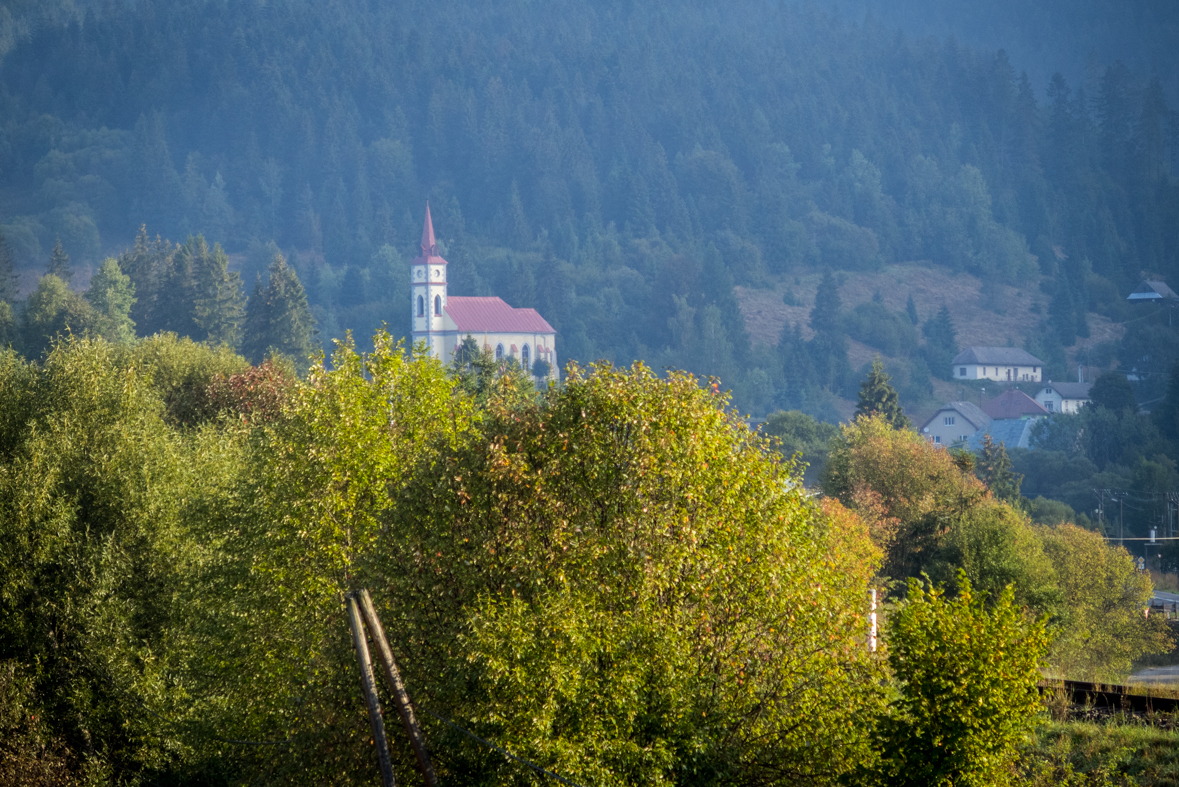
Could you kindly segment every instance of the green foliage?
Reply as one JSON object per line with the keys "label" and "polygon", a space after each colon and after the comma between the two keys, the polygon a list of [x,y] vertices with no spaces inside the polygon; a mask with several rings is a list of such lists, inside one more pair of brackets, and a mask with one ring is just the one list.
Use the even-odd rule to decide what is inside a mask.
{"label": "green foliage", "polygon": [[925,322],[921,329],[927,341],[922,351],[932,373],[943,379],[951,379],[953,374],[952,362],[958,351],[956,333],[949,310],[944,304],[935,316]]}
{"label": "green foliage", "polygon": [[150,376],[120,362],[117,349],[104,342],[70,338],[59,344],[40,365],[27,364],[8,352],[0,360],[0,664],[17,663],[15,675],[27,687],[41,733],[68,759],[73,772],[117,773],[127,781],[168,768],[183,754],[151,714],[169,714],[170,704],[182,695],[167,653],[184,611],[170,603],[200,548],[184,536],[180,523],[203,485],[219,476],[218,452],[178,439],[164,426],[162,405],[150,386]]}
{"label": "green foliage", "polygon": [[879,349],[888,356],[907,357],[916,353],[918,345],[917,332],[908,316],[902,312],[890,312],[882,303],[875,301],[868,301],[857,306],[845,316],[844,321],[848,335],[852,338]]}
{"label": "green foliage", "polygon": [[831,270],[827,270],[824,274],[818,288],[814,305],[810,313],[810,326],[817,334],[828,335],[837,335],[840,331],[842,319],[841,310],[842,306],[840,297],[838,292],[839,284]]}
{"label": "green foliage", "polygon": [[1090,389],[1090,396],[1093,406],[1103,408],[1118,413],[1128,410],[1136,415],[1138,407],[1133,389],[1125,375],[1114,372],[1106,372],[1098,377]]}
{"label": "green foliage", "polygon": [[915,303],[911,294],[908,297],[906,304],[906,313],[912,325],[917,326],[919,323],[919,318]]}
{"label": "green foliage", "polygon": [[135,339],[134,324],[128,315],[135,301],[133,285],[128,277],[122,273],[116,260],[108,258],[102,264],[99,270],[91,279],[90,286],[84,297],[93,309],[93,332],[112,343],[128,343]]}
{"label": "green foliage", "polygon": [[285,355],[301,365],[313,355],[312,337],[315,329],[315,322],[309,309],[305,292],[294,270],[289,267],[281,254],[276,254],[270,263],[268,285],[263,287],[260,278],[249,300],[245,318],[245,334],[242,341],[243,354],[254,363],[259,363],[266,357],[276,354]]}
{"label": "green foliage", "polygon": [[69,289],[64,281],[55,275],[49,274],[41,278],[36,289],[27,300],[21,318],[20,330],[22,351],[27,357],[39,358],[47,354],[52,343],[70,334],[84,335],[93,323],[93,313],[87,301]]}
{"label": "green foliage", "polygon": [[1020,491],[1022,477],[1013,472],[1011,460],[1003,443],[995,444],[988,433],[984,437],[982,449],[977,460],[976,473],[994,495],[1001,500],[1011,503],[1018,503],[1021,498]]}
{"label": "green foliage", "polygon": [[1010,785],[1020,745],[1035,723],[1041,705],[1036,687],[1048,643],[1044,622],[1029,620],[1016,604],[1011,588],[1003,591],[988,605],[974,593],[969,581],[962,576],[958,595],[950,600],[940,588],[925,588],[919,580],[910,579],[906,601],[890,616],[887,630],[889,663],[902,689],[891,713],[880,722],[876,748],[880,758],[877,784],[920,785]]}
{"label": "green foliage", "polygon": [[885,373],[882,361],[878,356],[873,362],[872,368],[861,385],[856,408],[856,417],[878,415],[895,429],[911,429],[912,425],[900,405],[897,393],[889,383],[890,377]]}
{"label": "green foliage", "polygon": [[174,427],[188,427],[195,426],[214,417],[221,404],[215,401],[214,392],[210,389],[220,380],[246,372],[249,368],[246,361],[224,346],[213,347],[167,333],[161,333],[142,340],[125,352],[126,362],[145,375],[163,404],[166,421]]}
{"label": "green foliage", "polygon": [[785,459],[789,459],[798,454],[802,462],[807,464],[806,472],[808,479],[817,479],[821,474],[826,462],[830,443],[839,433],[839,429],[836,425],[822,422],[800,411],[778,411],[767,418],[762,428],[766,435],[779,441],[777,448]]}
{"label": "green foliage", "polygon": [[1162,402],[1155,405],[1152,411],[1152,416],[1160,434],[1168,440],[1179,441],[1179,362],[1172,366],[1168,379],[1165,397]]}
{"label": "green foliage", "polygon": [[55,242],[47,268],[46,274],[55,276],[68,284],[72,278],[73,274],[69,256],[62,247],[61,238],[56,238]]}
{"label": "green foliage", "polygon": [[1118,681],[1125,678],[1134,659],[1145,655],[1168,652],[1173,646],[1173,637],[1160,617],[1145,618],[1143,612],[1153,594],[1149,575],[1138,572],[1131,556],[1122,548],[1105,542],[1101,535],[1068,524],[1042,531],[1044,550],[1052,561],[1063,596],[1059,620],[1055,627],[1050,661],[1055,672],[1062,677],[1081,680]]}
{"label": "green foliage", "polygon": [[17,279],[13,252],[2,230],[0,230],[0,302],[12,303],[17,297]]}
{"label": "green foliage", "polygon": [[1076,523],[1077,519],[1075,510],[1064,502],[1049,499],[1042,496],[1037,496],[1028,502],[1028,513],[1032,521],[1038,524],[1053,525]]}

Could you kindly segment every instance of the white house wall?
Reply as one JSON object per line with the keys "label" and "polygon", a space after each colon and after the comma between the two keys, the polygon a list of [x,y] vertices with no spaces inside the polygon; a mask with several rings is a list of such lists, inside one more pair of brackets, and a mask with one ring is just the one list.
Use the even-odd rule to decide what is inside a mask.
{"label": "white house wall", "polygon": [[954,378],[962,380],[989,380],[997,382],[1041,382],[1041,367],[1006,365],[957,364],[953,367]]}

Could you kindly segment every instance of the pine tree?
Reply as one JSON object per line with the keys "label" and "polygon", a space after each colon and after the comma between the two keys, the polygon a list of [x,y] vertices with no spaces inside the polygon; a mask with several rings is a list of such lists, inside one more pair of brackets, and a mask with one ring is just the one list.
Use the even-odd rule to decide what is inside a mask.
{"label": "pine tree", "polygon": [[881,360],[878,355],[874,360],[871,369],[861,385],[855,413],[856,417],[878,414],[895,429],[908,429],[913,426],[900,405],[897,392],[890,384],[890,377],[885,371]]}
{"label": "pine tree", "polygon": [[205,336],[196,318],[196,305],[199,295],[196,273],[204,257],[210,253],[202,235],[188,236],[184,245],[171,254],[161,270],[156,301],[156,330],[175,332],[179,336],[200,340]]}
{"label": "pine tree", "polygon": [[148,237],[145,225],[141,225],[132,248],[118,258],[119,269],[129,277],[135,288],[136,302],[130,315],[141,335],[150,335],[162,330],[159,302],[160,287],[166,271],[170,268],[176,249],[157,235],[154,241]]}
{"label": "pine tree", "polygon": [[994,444],[990,435],[986,434],[983,439],[983,447],[976,464],[976,474],[988,487],[995,497],[1008,502],[1015,502],[1019,500],[1023,476],[1013,472],[1011,460],[1005,449],[1005,443]]}
{"label": "pine tree", "polygon": [[16,300],[18,292],[17,287],[17,277],[15,269],[15,263],[13,254],[2,231],[0,231],[0,302],[10,303]]}
{"label": "pine tree", "polygon": [[919,319],[915,303],[911,294],[908,297],[906,305],[906,312],[912,324],[915,326],[919,324]]}
{"label": "pine tree", "polygon": [[1134,390],[1127,378],[1122,374],[1115,372],[1106,372],[1099,376],[1090,389],[1090,397],[1093,405],[1120,413],[1127,410],[1133,413],[1137,413],[1138,407]]}
{"label": "pine tree", "polygon": [[57,238],[55,242],[47,269],[47,273],[56,276],[68,284],[71,279],[73,274],[70,263],[70,259],[63,247],[60,238]]}
{"label": "pine tree", "polygon": [[243,340],[243,352],[252,363],[260,363],[265,357],[277,354],[285,355],[301,363],[313,354],[314,319],[311,314],[304,289],[294,270],[289,267],[281,254],[275,254],[269,267],[269,281],[264,289],[259,278],[246,309],[246,333]]}
{"label": "pine tree", "polygon": [[135,339],[134,323],[129,316],[135,300],[135,288],[129,277],[122,273],[115,259],[107,259],[101,265],[99,270],[92,278],[84,297],[90,304],[93,310],[94,332],[113,343],[129,343]]}

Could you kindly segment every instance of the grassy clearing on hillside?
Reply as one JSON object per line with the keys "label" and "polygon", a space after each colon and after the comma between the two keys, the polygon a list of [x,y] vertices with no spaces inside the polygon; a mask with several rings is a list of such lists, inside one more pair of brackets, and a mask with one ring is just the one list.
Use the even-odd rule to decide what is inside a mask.
{"label": "grassy clearing on hillside", "polygon": [[[891,311],[903,311],[911,294],[921,323],[933,316],[944,304],[951,310],[959,346],[1024,346],[1029,335],[1039,329],[1051,298],[1040,289],[1040,276],[1030,280],[1023,287],[999,286],[991,293],[985,293],[979,278],[928,263],[910,262],[883,266],[872,272],[842,272],[839,292],[844,312],[872,299],[878,291],[884,305]],[[814,334],[809,325],[809,316],[822,275],[820,271],[784,277],[771,287],[763,289],[735,286],[735,293],[753,344],[776,346],[784,325],[800,324],[804,338],[809,340]],[[1086,351],[1099,344],[1119,340],[1125,329],[1102,315],[1088,314],[1091,335],[1065,350],[1070,365],[1090,357]],[[961,384],[933,378],[934,395],[922,402],[904,402],[910,415],[918,423],[928,418],[943,403],[958,398]],[[849,364],[857,371],[880,352],[856,340],[849,340]],[[854,401],[844,400],[836,406],[841,416],[848,417],[854,409]]]}

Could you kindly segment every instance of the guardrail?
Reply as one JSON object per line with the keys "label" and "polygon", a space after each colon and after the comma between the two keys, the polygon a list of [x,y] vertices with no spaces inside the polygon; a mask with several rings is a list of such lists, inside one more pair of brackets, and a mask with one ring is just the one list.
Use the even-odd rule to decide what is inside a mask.
{"label": "guardrail", "polygon": [[1073,704],[1139,713],[1166,713],[1179,711],[1179,697],[1156,696],[1143,692],[1145,687],[1066,680],[1044,680],[1037,684],[1041,694],[1051,691],[1067,691]]}

